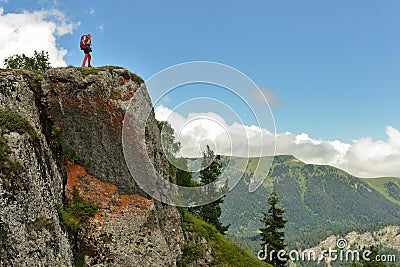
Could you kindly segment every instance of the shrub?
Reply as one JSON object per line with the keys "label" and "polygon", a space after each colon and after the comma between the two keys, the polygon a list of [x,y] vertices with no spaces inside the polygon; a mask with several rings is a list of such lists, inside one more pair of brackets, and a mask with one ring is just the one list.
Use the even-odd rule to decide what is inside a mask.
{"label": "shrub", "polygon": [[90,167],[91,165],[92,164],[88,161],[77,155],[76,151],[69,147],[63,147],[62,151],[63,155],[64,158],[70,161],[74,164],[76,163],[81,165],[85,167]]}
{"label": "shrub", "polygon": [[86,222],[89,218],[94,216],[98,210],[98,206],[93,203],[89,202],[85,202],[79,195],[78,191],[74,188],[72,201],[62,207],[60,204],[57,208],[59,214],[60,220],[61,225],[65,231],[67,231],[70,235],[75,236],[77,233],[79,225]]}
{"label": "shrub", "polygon": [[34,70],[44,72],[49,69],[51,68],[51,66],[49,60],[49,56],[48,52],[42,51],[40,52],[34,51],[34,55],[31,57],[29,57],[24,54],[21,55],[17,54],[4,59],[4,64],[5,68],[12,69],[19,69]]}
{"label": "shrub", "polygon": [[54,125],[52,125],[51,128],[51,136],[54,137],[58,136],[61,131],[61,127]]}

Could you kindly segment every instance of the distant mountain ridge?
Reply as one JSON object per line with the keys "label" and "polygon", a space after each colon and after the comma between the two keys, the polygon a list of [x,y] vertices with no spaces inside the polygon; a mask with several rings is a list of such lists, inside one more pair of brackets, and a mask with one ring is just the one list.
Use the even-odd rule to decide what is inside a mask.
{"label": "distant mountain ridge", "polygon": [[228,235],[234,236],[236,241],[241,240],[245,243],[258,236],[258,230],[261,226],[262,212],[268,209],[266,200],[270,191],[276,191],[280,199],[280,206],[285,209],[285,217],[288,221],[285,231],[288,238],[292,238],[316,231],[327,229],[333,229],[371,224],[395,222],[400,218],[400,204],[396,198],[396,192],[400,192],[400,179],[388,178],[374,181],[374,179],[360,179],[332,166],[307,164],[289,155],[281,155],[275,157],[269,174],[260,188],[255,193],[248,193],[249,180],[252,175],[251,164],[259,159],[250,159],[249,166],[241,181],[226,197],[222,209],[222,222],[231,224]]}

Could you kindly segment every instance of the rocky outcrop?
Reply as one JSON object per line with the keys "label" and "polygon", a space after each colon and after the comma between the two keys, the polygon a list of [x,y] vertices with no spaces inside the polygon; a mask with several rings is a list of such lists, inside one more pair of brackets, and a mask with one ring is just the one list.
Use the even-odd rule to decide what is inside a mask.
{"label": "rocky outcrop", "polygon": [[[89,266],[175,266],[180,256],[184,238],[180,224],[180,218],[176,208],[157,202],[144,193],[135,182],[126,166],[121,143],[121,135],[124,116],[131,98],[144,107],[151,104],[142,79],[123,68],[112,67],[90,69],[74,68],[56,68],[44,73],[43,80],[35,74],[28,72],[4,71],[0,73],[0,109],[11,111],[27,120],[32,130],[21,132],[1,126],[1,138],[6,157],[2,162],[10,175],[1,174],[0,193],[1,208],[0,215],[1,264],[13,266],[24,262],[28,266],[73,266],[73,249],[83,253],[85,261]],[[70,197],[74,187],[85,201],[94,202],[99,208],[94,218],[80,226],[74,244],[68,241],[67,233],[62,232],[56,206],[62,203],[63,195]],[[153,114],[150,114],[146,128],[146,140],[148,155],[156,169],[164,178],[168,178],[168,164],[162,152],[158,129]],[[71,160],[65,161],[60,153],[59,147]],[[9,171],[14,164],[22,167],[16,171]],[[10,184],[10,176],[18,178]],[[135,99],[136,94],[142,96]]]}
{"label": "rocky outcrop", "polygon": [[88,73],[82,72],[74,68],[55,68],[46,72],[42,85],[43,96],[42,100],[49,118],[53,123],[61,128],[60,139],[64,148],[74,152],[86,162],[88,172],[103,181],[115,184],[124,193],[141,193],[140,189],[133,180],[125,163],[122,147],[121,135],[124,116],[127,106],[137,90],[145,90],[144,84],[138,77],[135,82],[128,71],[124,69],[95,69]]}
{"label": "rocky outcrop", "polygon": [[[326,250],[328,248],[334,249],[338,249],[338,242],[342,245],[343,243],[343,250],[355,250],[359,252],[361,259],[363,249],[369,249],[373,246],[378,247],[400,251],[400,226],[386,226],[376,231],[368,231],[363,233],[359,233],[355,231],[349,232],[343,237],[332,235],[328,237],[324,240],[320,242],[317,246],[307,249],[307,250],[315,252],[315,255],[322,255],[322,251]],[[330,261],[329,257],[318,259],[328,262]]]}
{"label": "rocky outcrop", "polygon": [[1,245],[0,266],[73,266],[73,260],[72,251],[66,234],[62,232],[55,204],[62,204],[63,188],[63,180],[61,172],[45,137],[40,119],[40,110],[35,103],[36,91],[32,88],[33,74],[13,71],[2,71],[0,75],[0,97],[1,121],[0,128],[1,152],[0,193],[0,239]]}
{"label": "rocky outcrop", "polygon": [[[175,254],[171,252],[163,231],[160,227],[160,221],[157,215],[158,213],[153,200],[145,198],[136,194],[131,195],[121,194],[116,186],[111,184],[102,182],[95,178],[87,174],[83,167],[78,165],[74,165],[69,168],[67,185],[66,189],[67,197],[72,199],[73,195],[73,189],[78,190],[80,196],[86,201],[95,203],[99,208],[97,213],[81,230],[78,235],[79,250],[83,252],[86,258],[86,262],[91,266],[101,263],[108,263],[115,266],[174,266],[176,259]],[[173,232],[179,234],[179,225],[177,225]]]}

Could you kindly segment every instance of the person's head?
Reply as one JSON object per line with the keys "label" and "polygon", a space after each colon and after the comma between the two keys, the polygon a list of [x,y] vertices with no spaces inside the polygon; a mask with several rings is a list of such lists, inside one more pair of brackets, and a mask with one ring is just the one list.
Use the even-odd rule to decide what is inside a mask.
{"label": "person's head", "polygon": [[91,34],[87,34],[87,38],[91,39],[90,38],[92,37]]}

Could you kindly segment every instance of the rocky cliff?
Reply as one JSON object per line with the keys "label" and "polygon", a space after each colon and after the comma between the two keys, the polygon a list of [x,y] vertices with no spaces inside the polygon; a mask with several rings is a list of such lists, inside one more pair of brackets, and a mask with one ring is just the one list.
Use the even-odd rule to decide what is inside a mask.
{"label": "rocky cliff", "polygon": [[[173,206],[164,205],[152,199],[138,187],[126,166],[122,150],[121,135],[124,115],[131,97],[143,107],[151,105],[143,80],[125,69],[117,67],[106,67],[93,69],[71,68],[58,68],[47,71],[44,75],[18,70],[1,70],[0,75],[0,169],[0,241],[1,245],[0,266],[74,266],[78,257],[81,262],[90,266],[175,266],[180,257],[184,239],[177,210]],[[60,209],[73,200],[75,192],[85,203],[93,203],[96,207],[95,215],[86,221],[81,221],[73,235],[65,229],[65,217],[60,215]],[[162,152],[159,133],[153,114],[150,114],[146,128],[146,144],[149,158],[162,176],[168,179],[168,164]]]}

